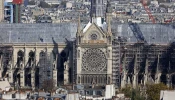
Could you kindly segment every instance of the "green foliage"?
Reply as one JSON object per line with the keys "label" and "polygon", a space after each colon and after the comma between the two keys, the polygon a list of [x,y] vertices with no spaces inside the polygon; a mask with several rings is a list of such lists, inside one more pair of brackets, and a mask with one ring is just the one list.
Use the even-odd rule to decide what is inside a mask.
{"label": "green foliage", "polygon": [[145,97],[140,94],[140,90],[138,89],[132,89],[131,94],[131,100],[145,100]]}
{"label": "green foliage", "polygon": [[148,100],[159,100],[160,96],[160,91],[163,90],[168,90],[168,88],[165,84],[161,83],[157,84],[147,85],[147,90],[146,91],[148,98]]}
{"label": "green foliage", "polygon": [[39,17],[37,16],[35,16],[35,20],[38,21]]}
{"label": "green foliage", "polygon": [[124,87],[126,88],[122,88],[121,92],[122,91],[123,94],[124,92],[125,96],[126,97],[131,97],[131,92],[132,88],[129,86]]}
{"label": "green foliage", "polygon": [[126,86],[126,88],[123,88],[121,91],[126,95],[124,96],[132,99],[130,100],[145,100],[145,97],[141,95],[141,91],[138,89],[134,89],[130,86]]}
{"label": "green foliage", "polygon": [[41,1],[39,5],[39,7],[44,8],[50,8],[51,6],[50,5],[43,1]]}

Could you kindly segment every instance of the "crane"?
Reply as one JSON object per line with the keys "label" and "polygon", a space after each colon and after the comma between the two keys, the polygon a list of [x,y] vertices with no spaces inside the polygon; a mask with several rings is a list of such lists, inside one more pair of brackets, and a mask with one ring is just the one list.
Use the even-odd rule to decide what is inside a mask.
{"label": "crane", "polygon": [[173,18],[172,18],[168,20],[163,21],[166,23],[166,24],[171,22],[175,19]]}
{"label": "crane", "polygon": [[151,15],[150,9],[149,9],[145,0],[141,0],[141,2],[145,10],[152,22],[152,23],[156,23],[156,21],[152,14]]}

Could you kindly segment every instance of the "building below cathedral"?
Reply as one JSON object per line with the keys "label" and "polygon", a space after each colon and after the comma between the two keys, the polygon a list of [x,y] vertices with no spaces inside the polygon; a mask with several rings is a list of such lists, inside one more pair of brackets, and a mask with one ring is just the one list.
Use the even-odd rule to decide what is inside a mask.
{"label": "building below cathedral", "polygon": [[168,85],[174,87],[175,83],[175,70],[174,65],[175,54],[174,45],[175,37],[173,25],[153,24],[138,24],[134,23],[120,24],[112,21],[110,11],[109,4],[105,14],[103,12],[103,3],[98,0],[92,4],[91,20],[85,26],[81,24],[80,17],[76,23],[45,24],[0,24],[0,78],[7,78],[8,81],[15,86],[17,84],[22,87],[34,88],[42,88],[42,83],[48,79],[52,79],[56,82],[55,86],[77,84],[87,86],[93,85],[98,86],[104,86],[107,84],[115,84],[116,89],[117,88],[125,87],[125,85],[130,84],[134,87],[148,83],[158,83],[162,82]]}

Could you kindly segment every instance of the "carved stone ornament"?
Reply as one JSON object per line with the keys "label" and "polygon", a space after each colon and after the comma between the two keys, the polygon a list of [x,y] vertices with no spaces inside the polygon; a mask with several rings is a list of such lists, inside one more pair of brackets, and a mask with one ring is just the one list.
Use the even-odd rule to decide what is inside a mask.
{"label": "carved stone ornament", "polygon": [[102,50],[98,49],[87,49],[84,53],[82,59],[82,71],[86,71],[90,72],[88,71],[95,72],[102,72],[107,70],[107,60],[105,54]]}
{"label": "carved stone ornament", "polygon": [[95,31],[93,31],[93,33],[92,31],[90,35],[89,33],[89,39],[92,40],[98,40],[99,38],[98,33]]}

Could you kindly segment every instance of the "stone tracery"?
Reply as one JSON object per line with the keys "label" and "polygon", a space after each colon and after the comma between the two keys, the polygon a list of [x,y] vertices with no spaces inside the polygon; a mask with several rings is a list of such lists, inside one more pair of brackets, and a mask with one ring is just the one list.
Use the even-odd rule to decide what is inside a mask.
{"label": "stone tracery", "polygon": [[106,71],[107,67],[106,57],[104,52],[102,50],[93,48],[94,49],[87,49],[84,53],[82,59],[82,71],[90,71],[92,72],[97,71],[101,72]]}

